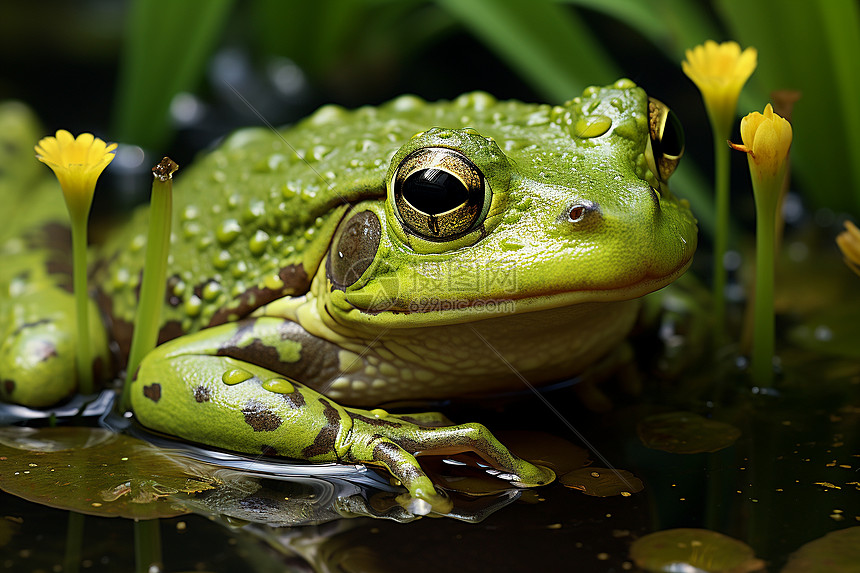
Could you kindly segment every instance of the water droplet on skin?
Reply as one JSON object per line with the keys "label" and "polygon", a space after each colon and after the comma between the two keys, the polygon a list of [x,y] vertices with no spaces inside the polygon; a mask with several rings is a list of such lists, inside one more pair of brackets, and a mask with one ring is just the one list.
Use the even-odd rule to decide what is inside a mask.
{"label": "water droplet on skin", "polygon": [[186,314],[191,317],[195,317],[199,315],[201,311],[202,307],[202,300],[196,295],[191,295],[187,301],[186,301],[184,306]]}
{"label": "water droplet on skin", "polygon": [[231,260],[231,256],[229,252],[224,250],[221,250],[214,256],[212,262],[214,267],[219,270],[225,270],[229,265]]}
{"label": "water droplet on skin", "polygon": [[216,231],[216,237],[221,244],[225,246],[229,245],[241,233],[241,227],[237,221],[233,219],[228,219],[222,223]]}
{"label": "water droplet on skin", "polygon": [[207,301],[211,301],[215,299],[220,292],[221,288],[220,284],[214,281],[210,281],[203,287],[202,291],[203,299]]}
{"label": "water droplet on skin", "polygon": [[289,394],[295,392],[295,387],[288,380],[281,378],[276,378],[265,381],[262,385],[262,388],[273,393],[284,394]]}
{"label": "water droplet on skin", "polygon": [[258,256],[262,254],[265,250],[270,237],[267,233],[258,229],[249,241],[249,249],[253,255]]}

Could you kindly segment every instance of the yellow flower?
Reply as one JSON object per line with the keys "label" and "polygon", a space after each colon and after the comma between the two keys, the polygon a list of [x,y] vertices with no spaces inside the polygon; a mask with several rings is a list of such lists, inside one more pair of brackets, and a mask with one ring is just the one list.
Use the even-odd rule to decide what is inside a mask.
{"label": "yellow flower", "polygon": [[757,51],[751,46],[742,52],[737,42],[726,42],[719,44],[709,39],[705,44],[686,51],[686,60],[682,62],[682,70],[697,86],[701,93],[706,107],[716,128],[723,130],[727,137],[735,116],[740,91],[757,66]]}
{"label": "yellow flower", "polygon": [[845,228],[847,229],[837,236],[836,241],[845,258],[846,263],[856,274],[860,275],[860,229],[850,221],[845,221]]}
{"label": "yellow flower", "polygon": [[742,119],[740,128],[743,145],[729,144],[735,149],[747,153],[752,174],[760,179],[776,179],[780,185],[787,166],[787,158],[792,139],[792,129],[789,122],[774,112],[771,105],[767,103],[763,114],[756,112],[752,112]]}
{"label": "yellow flower", "polygon": [[75,138],[67,130],[58,130],[54,137],[44,137],[35,147],[36,155],[38,159],[52,169],[60,183],[68,208],[73,217],[88,213],[91,203],[97,179],[114,157],[113,151],[117,148],[117,143],[108,144],[89,133],[84,133]]}

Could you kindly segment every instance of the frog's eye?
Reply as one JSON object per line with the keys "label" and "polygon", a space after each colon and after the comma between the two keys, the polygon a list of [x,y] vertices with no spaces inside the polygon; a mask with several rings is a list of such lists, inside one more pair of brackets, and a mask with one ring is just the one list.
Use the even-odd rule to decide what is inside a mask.
{"label": "frog's eye", "polygon": [[334,288],[343,290],[357,282],[360,277],[364,274],[374,261],[379,246],[381,234],[381,225],[378,217],[371,211],[362,211],[351,215],[340,224],[336,232],[329,254],[326,267],[328,276]]}
{"label": "frog's eye", "polygon": [[684,151],[684,136],[682,127],[678,118],[665,104],[653,98],[649,98],[649,121],[652,157],[660,180],[667,181],[677,166]]}
{"label": "frog's eye", "polygon": [[450,240],[467,232],[471,229],[481,213],[485,197],[485,183],[483,175],[476,165],[461,153],[448,148],[423,148],[411,153],[399,165],[393,179],[393,194],[396,211],[404,225],[412,232],[426,239],[437,241]]}

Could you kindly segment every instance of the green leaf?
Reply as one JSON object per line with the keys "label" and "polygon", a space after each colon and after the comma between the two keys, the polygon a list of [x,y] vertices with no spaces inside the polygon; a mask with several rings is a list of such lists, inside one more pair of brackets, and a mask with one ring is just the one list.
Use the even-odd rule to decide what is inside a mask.
{"label": "green leaf", "polygon": [[163,0],[137,0],[132,3],[128,18],[126,42],[122,56],[114,130],[117,140],[155,149],[165,145],[170,133],[169,106],[176,93],[194,89],[202,74],[232,6],[232,0],[185,0],[178,2]]}
{"label": "green leaf", "polygon": [[530,1],[524,0],[438,0],[439,4],[477,36],[550,101],[560,103],[578,95],[587,85],[612,83],[619,75],[618,69],[587,28],[572,11],[547,0]]}

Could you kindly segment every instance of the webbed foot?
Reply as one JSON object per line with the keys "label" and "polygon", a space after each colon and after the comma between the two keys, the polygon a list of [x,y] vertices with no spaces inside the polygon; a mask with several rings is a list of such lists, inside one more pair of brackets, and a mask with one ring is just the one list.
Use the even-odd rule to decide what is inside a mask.
{"label": "webbed foot", "polygon": [[383,410],[367,410],[343,407],[301,383],[261,367],[229,357],[202,353],[197,338],[206,336],[204,332],[163,344],[144,359],[131,389],[131,404],[139,421],[147,427],[189,440],[235,451],[254,454],[277,455],[312,461],[363,463],[385,467],[408,491],[412,499],[422,501],[411,508],[419,513],[433,510],[443,514],[451,509],[451,501],[435,487],[414,456],[419,453],[445,455],[473,451],[502,473],[515,485],[522,487],[547,484],[555,478],[550,469],[534,465],[511,454],[484,426],[477,424],[438,426],[448,420],[437,414],[391,415]]}

